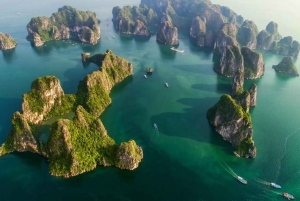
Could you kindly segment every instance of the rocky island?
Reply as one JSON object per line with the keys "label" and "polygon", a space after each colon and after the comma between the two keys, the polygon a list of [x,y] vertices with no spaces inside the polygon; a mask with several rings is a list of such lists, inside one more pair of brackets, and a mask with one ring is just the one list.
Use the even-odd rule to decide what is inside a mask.
{"label": "rocky island", "polygon": [[254,83],[249,90],[243,90],[244,80],[244,75],[242,71],[237,71],[235,76],[233,77],[231,85],[232,85],[232,95],[224,94],[220,99],[214,106],[207,111],[207,117],[209,122],[214,126],[216,131],[222,136],[224,140],[229,141],[235,149],[236,149],[234,153],[239,157],[254,158],[256,157],[256,147],[254,146],[254,142],[252,138],[253,132],[251,118],[249,111],[249,108],[256,105],[257,87]]}
{"label": "rocky island", "polygon": [[[112,51],[108,50],[105,54],[98,54],[88,58],[88,62],[94,62],[100,65],[99,70],[87,75],[85,79],[79,83],[77,94],[65,94],[58,79],[53,76],[47,76],[39,78],[32,82],[31,89],[28,93],[23,95],[22,109],[23,113],[15,112],[11,118],[12,127],[5,141],[0,148],[0,156],[15,151],[23,152],[27,151],[39,154],[48,158],[50,173],[55,176],[64,177],[71,177],[94,169],[97,165],[110,166],[115,166],[122,169],[132,170],[136,168],[143,157],[143,153],[142,148],[137,145],[133,139],[118,146],[113,139],[109,137],[99,117],[99,116],[111,102],[109,94],[113,86],[132,74],[133,70],[132,65],[124,59],[114,55]],[[51,125],[50,135],[46,143],[40,140],[37,129],[42,122],[51,118],[60,116],[71,112],[75,112],[73,119],[66,119],[60,118]]]}
{"label": "rocky island", "polygon": [[99,22],[100,22],[97,18],[95,13],[90,11],[85,11],[87,12],[77,10],[69,6],[64,6],[58,9],[58,12],[52,14],[51,18],[43,17],[35,17],[27,24],[27,28],[28,34],[27,39],[31,41],[35,47],[42,46],[44,42],[52,40],[71,39],[77,41],[94,45],[96,44],[100,38],[100,31]]}
{"label": "rocky island", "polygon": [[277,65],[273,65],[272,67],[272,69],[273,67],[276,72],[284,73],[296,76],[299,76],[299,74],[295,65],[293,61],[293,57],[284,57],[282,61]]}
{"label": "rocky island", "polygon": [[0,32],[0,50],[7,50],[12,49],[16,47],[17,43],[9,34],[4,34]]}

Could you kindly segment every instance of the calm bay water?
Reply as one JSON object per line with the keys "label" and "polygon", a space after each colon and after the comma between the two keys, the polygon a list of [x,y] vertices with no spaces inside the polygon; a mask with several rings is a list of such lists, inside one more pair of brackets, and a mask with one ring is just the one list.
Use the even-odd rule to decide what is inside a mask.
{"label": "calm bay water", "polygon": [[[80,59],[80,53],[86,51],[92,54],[102,53],[109,49],[118,55],[125,58],[134,64],[134,75],[115,87],[111,94],[113,102],[100,117],[109,133],[118,143],[134,138],[144,151],[144,158],[138,169],[133,171],[125,171],[114,168],[97,167],[94,171],[68,179],[57,178],[49,175],[47,161],[43,157],[28,153],[20,153],[10,154],[0,158],[0,200],[144,200],[284,200],[280,193],[286,191],[294,195],[296,199],[300,197],[300,160],[299,149],[300,139],[299,106],[300,94],[299,90],[300,78],[277,74],[271,67],[281,61],[282,57],[262,52],[267,67],[263,79],[245,81],[246,90],[253,82],[258,85],[257,107],[251,109],[254,132],[254,138],[258,151],[258,156],[254,160],[233,157],[231,145],[223,140],[206,121],[206,110],[216,103],[221,95],[230,92],[230,79],[217,75],[212,69],[212,56],[210,52],[204,51],[190,43],[188,37],[181,34],[179,49],[185,49],[184,55],[171,51],[168,47],[157,44],[154,37],[144,41],[137,38],[118,36],[111,23],[111,10],[113,6],[138,5],[140,0],[131,0],[126,2],[108,1],[68,1],[14,1],[2,0],[0,4],[1,11],[0,20],[0,32],[9,33],[19,42],[17,48],[11,51],[3,52],[0,56],[0,143],[4,141],[11,127],[10,118],[14,111],[21,110],[22,95],[30,90],[30,83],[39,76],[54,75],[59,78],[65,93],[76,93],[78,81],[97,69],[96,65],[83,66]],[[81,10],[93,10],[101,21],[101,36],[100,43],[94,46],[75,43],[65,43],[61,41],[51,42],[40,48],[33,48],[26,39],[26,26],[31,17],[44,15],[49,16],[63,5],[70,5]],[[283,3],[276,1],[241,0],[237,2],[229,0],[225,2],[217,0],[213,3],[229,6],[248,19],[254,20],[260,29],[264,28],[269,21],[273,20],[279,24],[279,31],[284,35],[291,35],[299,41],[299,25],[294,23],[299,16],[300,6],[290,0],[293,5],[278,15],[279,9],[283,7]],[[143,76],[147,66],[154,67],[154,73],[145,80]],[[233,177],[238,174],[248,180],[248,185],[244,186]],[[282,190],[271,189],[266,182],[276,182],[282,186]],[[152,127],[155,122],[158,127],[158,132]],[[164,86],[165,82],[169,83],[169,89]],[[111,39],[114,34],[117,39]],[[297,60],[296,67],[300,64]]]}

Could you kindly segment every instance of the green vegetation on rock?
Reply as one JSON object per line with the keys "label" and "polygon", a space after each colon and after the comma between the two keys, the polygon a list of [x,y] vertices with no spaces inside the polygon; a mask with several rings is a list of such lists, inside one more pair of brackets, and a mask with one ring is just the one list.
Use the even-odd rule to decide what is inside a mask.
{"label": "green vegetation on rock", "polygon": [[295,66],[293,61],[293,57],[284,57],[282,61],[277,65],[273,65],[274,70],[277,72],[285,73],[288,74],[292,75],[299,76],[296,66]]}
{"label": "green vegetation on rock", "polygon": [[17,44],[17,42],[8,34],[4,34],[0,32],[0,50],[6,50],[14,48]]}
{"label": "green vegetation on rock", "polygon": [[[53,76],[49,76],[41,77],[32,82],[31,91],[23,96],[23,101],[22,105],[23,113],[15,112],[11,120],[12,127],[5,141],[0,148],[0,156],[15,151],[23,152],[28,151],[40,154],[48,158],[49,162],[49,168],[52,175],[63,177],[71,177],[93,169],[98,165],[109,166],[114,166],[131,170],[137,167],[143,156],[142,148],[137,146],[135,142],[131,140],[127,143],[122,143],[119,148],[113,139],[108,136],[99,116],[111,101],[109,94],[113,86],[132,74],[132,64],[124,59],[117,56],[109,50],[104,54],[100,54],[85,58],[90,62],[94,62],[100,65],[98,70],[87,76],[79,85],[77,94],[69,94],[65,95],[57,78]],[[73,120],[65,119],[60,119],[52,123],[50,135],[46,144],[39,140],[36,132],[40,123],[50,118],[67,114],[75,110],[75,115]]]}

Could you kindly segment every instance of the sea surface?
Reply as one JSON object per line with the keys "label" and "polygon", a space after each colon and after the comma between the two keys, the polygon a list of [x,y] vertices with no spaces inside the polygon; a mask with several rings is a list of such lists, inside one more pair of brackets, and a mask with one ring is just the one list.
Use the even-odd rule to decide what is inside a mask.
{"label": "sea surface", "polygon": [[[31,82],[40,76],[54,75],[59,78],[65,93],[75,93],[79,82],[88,74],[99,68],[95,64],[82,65],[80,52],[103,53],[108,49],[134,64],[134,75],[128,78],[114,88],[111,93],[112,103],[100,117],[110,135],[118,143],[134,139],[144,149],[144,158],[138,169],[131,171],[122,170],[112,167],[98,167],[93,171],[68,179],[53,177],[49,173],[47,160],[40,155],[29,153],[15,153],[6,155],[0,158],[0,201],[81,200],[142,201],[202,201],[225,200],[284,200],[281,192],[288,192],[299,199],[300,195],[300,78],[276,73],[272,68],[284,57],[262,52],[266,68],[263,78],[255,80],[246,80],[244,88],[247,89],[253,83],[258,84],[257,106],[250,110],[254,132],[253,138],[257,147],[257,158],[253,159],[238,158],[234,156],[232,146],[221,137],[208,122],[206,118],[206,111],[216,103],[221,95],[230,93],[230,79],[214,73],[211,52],[197,47],[191,43],[186,35],[179,33],[180,44],[178,49],[185,50],[183,54],[172,51],[166,46],[156,43],[155,36],[147,40],[133,37],[119,36],[116,32],[111,21],[112,16],[111,11],[114,6],[139,5],[139,0],[117,1],[103,0],[99,1],[55,0],[48,1],[44,0],[0,0],[0,33],[10,33],[19,43],[14,50],[0,52],[0,143],[4,142],[11,127],[10,118],[15,111],[21,111],[22,95],[30,90]],[[94,46],[73,42],[54,41],[45,43],[43,47],[35,48],[26,40],[27,33],[26,26],[33,16],[48,16],[64,5],[69,5],[81,10],[90,10],[96,12],[101,22],[101,38],[99,44]],[[290,35],[300,41],[300,4],[294,0],[279,1],[263,0],[216,0],[212,3],[228,6],[246,19],[253,20],[261,30],[272,20],[279,24],[279,31],[284,36]],[[152,67],[155,71],[146,80],[143,76],[147,67]],[[244,185],[236,180],[237,174],[248,180],[248,185]],[[268,182],[275,182],[283,187],[279,190],[271,188]],[[46,124],[41,134],[46,138],[48,131]],[[300,62],[295,60],[299,72]],[[169,88],[164,87],[165,82],[169,83]],[[154,128],[154,122],[159,129]]]}

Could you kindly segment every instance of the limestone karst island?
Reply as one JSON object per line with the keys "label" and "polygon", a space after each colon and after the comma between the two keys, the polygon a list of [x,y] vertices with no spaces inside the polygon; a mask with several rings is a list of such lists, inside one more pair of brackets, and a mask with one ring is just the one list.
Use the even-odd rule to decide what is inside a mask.
{"label": "limestone karst island", "polygon": [[[94,62],[101,65],[98,70],[88,75],[78,84],[78,90],[76,94],[65,94],[58,79],[54,76],[49,76],[41,77],[32,82],[30,91],[23,95],[22,112],[15,112],[11,118],[12,127],[5,141],[0,148],[0,156],[14,151],[23,152],[27,151],[39,154],[46,157],[49,162],[49,170],[52,175],[62,177],[71,177],[94,169],[97,165],[108,166],[115,166],[122,169],[132,170],[137,168],[143,157],[143,153],[142,148],[138,146],[134,140],[124,142],[119,145],[108,135],[99,117],[100,115],[111,102],[109,94],[114,85],[120,82],[133,73],[133,68],[131,63],[115,55],[110,49],[104,54],[98,54],[88,58],[86,62]],[[43,142],[39,137],[37,131],[40,124],[46,120],[64,115],[75,111],[74,119],[66,119],[60,118],[51,125],[51,131],[47,142]]]}

